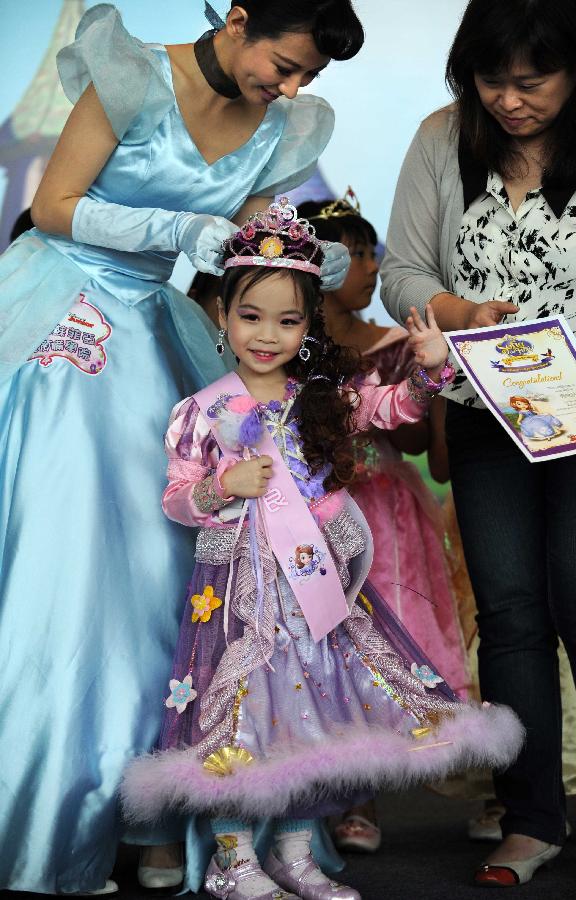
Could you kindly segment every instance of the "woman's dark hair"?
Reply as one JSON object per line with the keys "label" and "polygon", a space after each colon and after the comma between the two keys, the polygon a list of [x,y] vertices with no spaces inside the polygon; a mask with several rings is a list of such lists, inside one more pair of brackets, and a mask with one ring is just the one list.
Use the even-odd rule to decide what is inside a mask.
{"label": "woman's dark hair", "polygon": [[[448,56],[445,79],[458,104],[460,129],[464,140],[478,162],[503,175],[511,175],[520,160],[520,155],[512,136],[508,135],[482,106],[474,81],[474,74],[493,75],[506,73],[514,63],[525,63],[544,75],[566,69],[572,76],[576,71],[576,2],[572,0],[470,0]],[[544,181],[546,185],[560,185],[576,177],[576,94],[574,90],[549,129],[546,146],[547,163]]]}
{"label": "woman's dark hair", "polygon": [[316,216],[329,205],[335,203],[330,198],[322,201],[306,201],[298,205],[298,216],[308,219],[315,229],[317,237],[321,240],[336,242],[346,239],[349,245],[353,246],[357,243],[377,245],[378,239],[375,229],[370,222],[359,215],[354,213],[317,219]]}
{"label": "woman's dark hair", "polygon": [[34,227],[34,224],[31,217],[31,212],[30,208],[25,208],[17,218],[12,227],[9,238],[10,242],[15,241],[20,235]]}
{"label": "woman's dark hair", "polygon": [[[337,346],[325,332],[319,277],[295,269],[254,267],[233,267],[226,270],[222,279],[221,298],[227,316],[234,297],[241,298],[250,287],[270,277],[280,275],[293,281],[295,290],[302,298],[305,315],[309,324],[307,333],[311,340],[306,343],[311,355],[306,363],[297,354],[286,367],[287,374],[303,384],[298,400],[299,406],[300,432],[302,438],[304,455],[311,473],[319,472],[327,463],[332,469],[324,481],[325,490],[336,490],[352,482],[354,471],[354,459],[350,438],[355,429],[354,408],[357,397],[354,391],[341,392],[340,388],[343,383],[354,383],[355,377],[372,367],[352,348]],[[309,378],[319,375],[323,378]]]}
{"label": "woman's dark hair", "polygon": [[363,28],[349,0],[243,0],[239,5],[249,14],[245,33],[249,41],[256,41],[262,39],[277,39],[284,33],[310,33],[319,53],[335,60],[346,60],[356,56],[365,41]]}

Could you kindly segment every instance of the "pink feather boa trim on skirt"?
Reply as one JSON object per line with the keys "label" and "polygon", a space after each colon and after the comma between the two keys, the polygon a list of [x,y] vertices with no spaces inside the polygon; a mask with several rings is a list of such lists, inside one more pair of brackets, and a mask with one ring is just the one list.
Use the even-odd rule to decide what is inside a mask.
{"label": "pink feather boa trim on skirt", "polygon": [[193,749],[172,749],[136,759],[128,767],[122,787],[122,797],[126,818],[132,822],[153,822],[170,810],[185,813],[198,812],[246,817],[281,816],[296,806],[307,807],[329,795],[358,789],[399,788],[442,778],[458,770],[473,767],[505,768],[517,757],[524,740],[524,729],[515,714],[507,707],[463,705],[421,740],[404,737],[390,729],[351,727],[346,734],[340,725],[337,733],[317,743],[293,747],[287,752],[270,754],[266,759],[236,766],[232,774],[220,777],[207,771]]}

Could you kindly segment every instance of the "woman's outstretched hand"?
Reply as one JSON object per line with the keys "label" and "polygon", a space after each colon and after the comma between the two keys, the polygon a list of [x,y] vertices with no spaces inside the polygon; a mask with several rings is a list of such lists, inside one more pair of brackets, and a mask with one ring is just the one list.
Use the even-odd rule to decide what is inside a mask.
{"label": "woman's outstretched hand", "polygon": [[429,300],[442,331],[457,331],[497,325],[507,316],[513,316],[518,312],[519,306],[509,301],[495,299],[477,303],[471,300],[457,296],[449,292],[441,292]]}
{"label": "woman's outstretched hand", "polygon": [[411,314],[406,321],[406,327],[409,333],[408,343],[419,366],[427,370],[432,380],[437,380],[445,364],[449,349],[446,341],[436,322],[432,308],[429,303],[425,310],[425,321],[414,306],[410,308]]}
{"label": "woman's outstretched hand", "polygon": [[506,315],[513,315],[517,312],[519,308],[516,304],[506,301],[493,300],[484,302],[479,304],[473,303],[467,308],[465,316],[465,328],[468,329],[493,326],[499,324]]}

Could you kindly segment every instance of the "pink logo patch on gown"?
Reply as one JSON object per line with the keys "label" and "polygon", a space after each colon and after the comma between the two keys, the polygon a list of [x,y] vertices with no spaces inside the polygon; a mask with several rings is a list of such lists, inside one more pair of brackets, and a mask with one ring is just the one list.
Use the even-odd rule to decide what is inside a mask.
{"label": "pink logo patch on gown", "polygon": [[38,359],[39,365],[46,367],[51,365],[56,356],[68,361],[88,375],[97,375],[102,372],[107,362],[106,352],[102,346],[112,332],[112,328],[97,308],[86,301],[84,294],[80,294],[78,299],[66,316],[31,355],[27,361]]}

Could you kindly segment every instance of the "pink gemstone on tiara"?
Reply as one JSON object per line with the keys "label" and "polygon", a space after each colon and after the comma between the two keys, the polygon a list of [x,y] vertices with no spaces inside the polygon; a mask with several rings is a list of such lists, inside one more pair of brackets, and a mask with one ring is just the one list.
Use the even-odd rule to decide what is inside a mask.
{"label": "pink gemstone on tiara", "polygon": [[268,227],[275,228],[280,228],[284,223],[284,217],[280,211],[271,211],[267,217],[267,223]]}
{"label": "pink gemstone on tiara", "polygon": [[247,223],[242,227],[241,231],[243,235],[247,240],[251,240],[255,236],[256,232],[256,228],[251,223]]}

